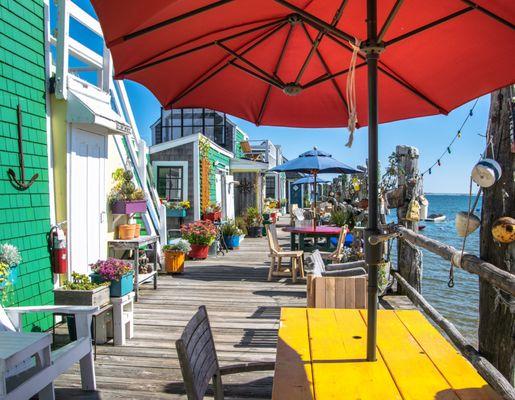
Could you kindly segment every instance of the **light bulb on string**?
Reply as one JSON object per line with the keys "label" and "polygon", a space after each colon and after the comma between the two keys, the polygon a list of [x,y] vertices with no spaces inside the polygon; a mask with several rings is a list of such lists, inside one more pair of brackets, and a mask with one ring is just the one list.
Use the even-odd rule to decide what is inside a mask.
{"label": "light bulb on string", "polygon": [[450,155],[451,154],[451,150],[450,147],[447,147],[447,151]]}
{"label": "light bulb on string", "polygon": [[428,171],[430,175],[432,174],[432,170],[430,167]]}
{"label": "light bulb on string", "polygon": [[460,130],[459,132],[458,130],[457,137],[460,138],[461,138],[462,135]]}
{"label": "light bulb on string", "polygon": [[438,166],[441,166],[441,162],[439,158],[437,161]]}

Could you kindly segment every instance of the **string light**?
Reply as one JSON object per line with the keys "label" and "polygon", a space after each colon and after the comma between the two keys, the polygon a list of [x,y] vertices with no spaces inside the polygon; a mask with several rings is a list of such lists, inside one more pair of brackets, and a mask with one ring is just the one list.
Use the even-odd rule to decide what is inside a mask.
{"label": "string light", "polygon": [[462,131],[464,127],[468,121],[473,115],[474,110],[479,100],[479,98],[475,100],[475,101],[468,113],[457,132],[449,144],[440,156],[431,166],[421,173],[421,177],[427,173],[432,174],[432,168],[436,166],[441,166],[441,159],[447,155],[452,153],[451,148],[455,141],[462,137]]}

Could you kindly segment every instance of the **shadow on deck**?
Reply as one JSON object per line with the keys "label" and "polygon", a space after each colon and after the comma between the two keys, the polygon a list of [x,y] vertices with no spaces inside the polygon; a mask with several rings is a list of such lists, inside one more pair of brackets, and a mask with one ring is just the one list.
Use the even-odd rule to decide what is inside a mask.
{"label": "shadow on deck", "polygon": [[[74,367],[56,381],[56,399],[112,400],[127,399],[186,399],[182,383],[182,378],[175,348],[175,342],[188,320],[200,305],[206,305],[214,334],[218,354],[221,365],[243,362],[275,360],[280,311],[283,306],[306,306],[305,283],[292,284],[288,279],[282,278],[267,283],[268,263],[266,238],[244,240],[239,250],[232,251],[224,256],[213,257],[203,261],[187,262],[185,273],[177,276],[160,275],[158,288],[155,292],[150,285],[144,286],[140,293],[140,300],[135,306],[135,337],[122,347],[114,347],[110,344],[98,346],[96,365],[98,392],[90,393],[80,391],[80,376],[78,366]],[[270,398],[273,372],[258,372],[225,377],[226,399],[247,398]]]}

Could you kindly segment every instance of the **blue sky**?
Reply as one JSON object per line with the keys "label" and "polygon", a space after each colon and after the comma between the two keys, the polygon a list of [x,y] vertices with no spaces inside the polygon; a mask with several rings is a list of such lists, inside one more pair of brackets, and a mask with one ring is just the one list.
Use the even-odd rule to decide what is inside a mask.
{"label": "blue sky", "polygon": [[[414,146],[420,149],[420,169],[424,170],[436,161],[445,150],[473,105],[473,101],[456,109],[447,116],[438,116],[419,118],[380,125],[380,159],[383,166],[387,165],[387,158],[395,149],[396,145],[401,144]],[[367,128],[356,130],[354,144],[351,149],[345,147],[348,137],[348,129],[302,129],[267,127],[257,127],[251,123],[237,118],[232,119],[253,139],[269,139],[281,146],[286,157],[291,159],[314,146],[331,153],[334,157],[352,166],[364,164],[367,154]],[[446,154],[441,161],[442,165],[434,167],[431,175],[425,174],[424,187],[426,192],[439,193],[468,193],[470,171],[485,147],[485,138],[481,136],[486,132],[489,106],[489,96],[484,96],[479,101],[472,116],[462,131],[462,136],[453,145],[451,154]],[[126,81],[127,89],[140,134],[150,145],[150,125],[160,116],[160,105],[154,96],[144,87],[134,82]],[[86,29],[72,23],[70,27],[71,35],[100,53],[102,48],[102,41]],[[89,0],[74,0],[85,12],[95,15]],[[51,13],[55,15],[54,6]],[[53,18],[52,25],[56,26]]]}
{"label": "blue sky", "polygon": [[[410,145],[419,148],[421,154],[419,163],[421,170],[426,170],[443,153],[466,117],[474,102],[472,101],[458,108],[446,116],[437,116],[420,118],[384,124],[380,125],[380,158],[382,165],[386,166],[388,157],[398,144]],[[331,129],[299,129],[256,126],[250,122],[237,118],[231,118],[253,139],[269,139],[281,146],[286,157],[291,159],[314,146],[331,153],[335,158],[352,166],[363,164],[367,156],[367,128],[362,128],[356,131],[352,149],[345,147],[348,137],[347,128]],[[489,106],[489,96],[484,96],[479,101],[472,116],[462,131],[461,138],[456,141],[451,149],[451,154],[446,154],[441,160],[441,166],[432,168],[432,175],[426,174],[424,180],[425,191],[435,193],[468,193],[470,171],[484,149],[486,139],[482,136],[486,131]],[[125,82],[140,133],[150,145],[150,125],[160,116],[160,105],[153,95],[144,87],[134,82]]]}

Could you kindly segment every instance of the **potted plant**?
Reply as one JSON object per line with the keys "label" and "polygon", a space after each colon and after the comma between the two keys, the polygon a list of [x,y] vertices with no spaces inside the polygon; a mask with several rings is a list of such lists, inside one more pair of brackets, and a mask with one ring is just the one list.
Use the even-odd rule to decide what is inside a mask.
{"label": "potted plant", "polygon": [[200,221],[196,221],[182,226],[181,231],[182,237],[189,242],[191,246],[191,250],[188,255],[190,258],[197,259],[203,259],[207,258],[209,247],[215,240],[217,233],[215,225],[209,220],[204,220]]}
{"label": "potted plant", "polygon": [[184,267],[185,255],[191,251],[191,245],[187,240],[179,239],[168,245],[163,246],[164,257],[165,263],[165,271],[168,273],[181,273],[184,271]]}
{"label": "potted plant", "polygon": [[249,237],[253,238],[262,237],[262,231],[261,226],[263,218],[256,207],[248,207],[244,215],[244,219],[247,227]]}
{"label": "potted plant", "polygon": [[134,272],[133,267],[129,262],[122,260],[111,258],[106,259],[108,260],[100,260],[91,265],[92,270],[91,279],[94,283],[110,282],[110,297],[122,297],[133,291],[133,278]]}
{"label": "potted plant", "polygon": [[93,283],[87,275],[72,272],[72,281],[65,281],[63,285],[59,288],[54,290],[54,301],[56,305],[73,305],[96,306],[101,307],[110,302],[109,287],[109,282]]}
{"label": "potted plant", "polygon": [[146,212],[146,202],[143,190],[137,188],[132,180],[133,178],[133,172],[119,168],[112,173],[114,184],[109,195],[109,202],[113,214],[130,214]]}
{"label": "potted plant", "polygon": [[179,202],[171,202],[167,200],[163,201],[163,203],[165,206],[167,210],[167,217],[175,217],[182,218],[186,217],[187,211],[190,207],[190,203],[188,200]]}
{"label": "potted plant", "polygon": [[213,221],[213,222],[222,220],[221,219],[221,207],[218,203],[211,202],[206,208],[204,212],[203,219]]}
{"label": "potted plant", "polygon": [[22,259],[16,246],[6,243],[1,245],[0,246],[0,288],[5,287],[9,282],[12,286],[16,283],[18,276],[18,267],[22,260]]}
{"label": "potted plant", "polygon": [[229,249],[233,249],[239,247],[240,241],[240,236],[242,232],[238,227],[234,221],[229,221],[222,225],[222,234],[226,245]]}
{"label": "potted plant", "polygon": [[245,237],[248,233],[247,226],[244,218],[240,216],[241,217],[236,217],[235,222],[237,226],[240,230],[241,231],[240,238],[240,246]]}

